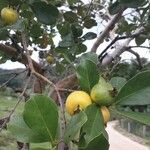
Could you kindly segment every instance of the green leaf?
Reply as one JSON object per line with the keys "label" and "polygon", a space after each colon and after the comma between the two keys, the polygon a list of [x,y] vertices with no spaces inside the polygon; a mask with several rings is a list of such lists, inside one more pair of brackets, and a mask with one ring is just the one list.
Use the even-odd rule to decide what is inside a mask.
{"label": "green leaf", "polygon": [[114,88],[115,87],[118,91],[122,88],[120,87],[124,87],[122,86],[126,83],[126,79],[122,77],[114,77],[112,78],[111,78],[110,82]]}
{"label": "green leaf", "polygon": [[89,32],[85,34],[82,38],[85,40],[91,40],[96,38],[97,36],[97,34],[92,32]]}
{"label": "green leaf", "polygon": [[95,138],[96,138],[103,135],[106,140],[108,137],[107,133],[104,128],[103,118],[101,113],[100,108],[93,104],[93,105],[88,106],[85,110],[85,112],[88,118],[87,122],[83,125],[81,132],[81,138],[79,144],[79,148],[84,149],[84,148],[88,148],[89,145],[89,149],[91,147],[90,144],[92,142],[94,142]]}
{"label": "green leaf", "polygon": [[64,16],[64,18],[67,22],[72,23],[79,21],[78,20],[77,14],[71,11],[68,11],[63,14]]}
{"label": "green leaf", "polygon": [[87,148],[84,149],[87,150],[108,150],[109,148],[109,143],[107,139],[101,134],[102,135],[100,135],[96,137],[91,141],[87,147]]}
{"label": "green leaf", "polygon": [[8,1],[6,0],[0,0],[0,12],[2,8],[3,10],[3,8],[8,6]]}
{"label": "green leaf", "polygon": [[81,112],[73,116],[70,121],[67,128],[64,136],[65,142],[67,142],[67,143],[72,140],[73,140],[80,130],[83,125],[84,125],[87,120],[87,118],[86,114],[82,111]]}
{"label": "green leaf", "polygon": [[71,25],[71,29],[74,37],[76,38],[81,36],[83,34],[83,30],[81,26],[77,25],[73,25],[75,24]]}
{"label": "green leaf", "polygon": [[34,2],[36,3],[32,3],[31,7],[33,11],[35,14],[35,15],[40,22],[47,25],[52,25],[56,23],[59,13],[58,9],[56,9],[58,8],[50,4],[48,4],[44,2]]}
{"label": "green leaf", "polygon": [[32,149],[30,150],[50,150],[52,149],[42,148],[34,148]]}
{"label": "green leaf", "polygon": [[51,143],[49,142],[45,142],[41,143],[30,143],[30,150],[54,150],[54,148],[53,148]]}
{"label": "green leaf", "polygon": [[98,57],[96,53],[92,52],[86,52],[88,53],[84,53],[81,57],[80,59],[84,59],[82,60],[87,59],[95,63],[96,64],[98,64],[99,60],[98,62]]}
{"label": "green leaf", "polygon": [[43,95],[38,94],[32,97],[31,98],[31,99],[26,102],[24,111],[23,116],[26,123],[32,130],[32,131],[36,132],[41,135],[43,139],[53,142],[55,139],[57,133],[58,123],[58,110],[56,105],[52,99],[44,95]]}
{"label": "green leaf", "polygon": [[74,53],[77,55],[80,54],[84,52],[86,52],[87,48],[86,45],[83,44],[83,43],[79,43],[77,44],[74,46],[73,46],[71,50],[75,52]]}
{"label": "green leaf", "polygon": [[35,23],[33,24],[32,25],[30,31],[30,35],[34,38],[38,38],[43,35],[43,28],[42,30],[40,25],[41,24]]}
{"label": "green leaf", "polygon": [[112,110],[112,112],[118,114],[116,115],[120,115],[131,119],[139,122],[147,125],[150,125],[150,118],[149,120],[150,116],[150,113],[145,113],[130,111],[124,111],[116,110]]}
{"label": "green leaf", "polygon": [[46,142],[46,141],[41,135],[36,132],[35,132],[29,128],[26,124],[23,119],[23,116],[19,115],[21,116],[17,115],[19,116],[15,116],[11,117],[10,121],[8,125],[8,129],[17,140],[18,141],[25,143],[29,143],[31,142],[35,143]]}
{"label": "green leaf", "polygon": [[143,5],[141,4],[144,4],[145,0],[119,0],[120,4],[127,7],[131,8],[135,8]]}
{"label": "green leaf", "polygon": [[88,29],[92,28],[92,27],[97,25],[97,24],[96,20],[89,18],[87,19],[85,19],[84,22],[83,26],[87,28]]}
{"label": "green leaf", "polygon": [[111,4],[110,5],[108,9],[110,14],[113,15],[117,13],[118,13],[118,12],[120,9],[121,8],[119,3],[118,0],[117,1]]}
{"label": "green leaf", "polygon": [[96,64],[91,61],[87,59],[84,59],[83,61],[82,59],[79,65],[76,70],[78,81],[79,79],[79,82],[81,89],[87,91],[89,94],[92,88],[99,80],[99,72],[97,67]]}
{"label": "green leaf", "polygon": [[146,38],[144,37],[138,36],[140,37],[136,37],[135,40],[136,44],[139,46],[145,42]]}
{"label": "green leaf", "polygon": [[69,33],[69,34],[63,37],[61,42],[59,44],[60,47],[69,47],[73,45],[74,43],[73,37],[71,33]]}
{"label": "green leaf", "polygon": [[22,4],[22,1],[18,0],[13,0],[9,1],[7,0],[9,4],[9,6],[17,6]]}
{"label": "green leaf", "polygon": [[78,1],[74,0],[67,0],[68,4],[71,5],[72,5]]}
{"label": "green leaf", "polygon": [[16,23],[10,26],[8,26],[8,28],[13,30],[24,31],[26,27],[27,21],[27,19],[19,19]]}
{"label": "green leaf", "polygon": [[71,33],[71,28],[69,23],[67,22],[66,22],[62,25],[63,24],[58,24],[57,26],[57,30],[58,28],[60,35],[61,33],[62,38],[66,36]]}
{"label": "green leaf", "polygon": [[8,29],[5,29],[1,28],[0,31],[0,40],[7,40],[9,33],[7,30]]}
{"label": "green leaf", "polygon": [[119,105],[146,105],[150,104],[150,79],[149,81],[150,77],[150,71],[146,71],[142,72],[138,74],[129,80],[122,88],[118,94],[118,96],[116,98],[116,104]]}
{"label": "green leaf", "polygon": [[56,64],[55,68],[58,74],[59,72],[60,76],[65,70],[66,69],[64,65],[62,63],[58,62],[56,62]]}

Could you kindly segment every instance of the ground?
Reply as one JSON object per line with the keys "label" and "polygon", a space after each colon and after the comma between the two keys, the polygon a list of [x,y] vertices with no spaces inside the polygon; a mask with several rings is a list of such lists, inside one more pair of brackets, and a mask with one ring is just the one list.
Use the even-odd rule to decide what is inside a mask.
{"label": "ground", "polygon": [[111,121],[113,122],[109,122],[106,129],[108,133],[109,137],[110,146],[109,150],[150,150],[150,145],[149,147],[144,145],[142,145],[137,142],[130,139],[130,138],[123,135],[116,130],[114,128],[117,123],[116,121]]}

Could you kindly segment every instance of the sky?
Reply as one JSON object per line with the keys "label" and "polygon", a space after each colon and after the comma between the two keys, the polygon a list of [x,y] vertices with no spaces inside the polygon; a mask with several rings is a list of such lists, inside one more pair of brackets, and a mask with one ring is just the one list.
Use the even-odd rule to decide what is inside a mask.
{"label": "sky", "polygon": [[[22,64],[18,62],[11,62],[9,59],[6,63],[2,64],[0,64],[0,68],[7,69],[21,68],[25,68],[26,67]],[[132,49],[139,53],[140,56],[143,57],[150,59],[150,50],[141,48],[136,48]],[[97,33],[99,33],[102,29],[101,25],[97,25],[99,26],[94,27],[90,30],[85,29],[84,32],[85,33],[91,31]],[[135,56],[134,55],[129,53],[130,52],[125,52],[121,55],[123,59],[128,59],[135,58]],[[109,43],[107,42],[103,42],[99,47],[97,51],[97,55],[98,54],[103,50],[104,50]],[[86,41],[85,44],[87,47],[87,51],[91,51],[90,50],[96,39],[88,41]],[[32,56],[32,60],[33,59],[38,62],[39,61],[38,54],[37,52],[33,52]],[[54,42],[57,46],[59,44],[57,43],[61,40],[59,35],[54,38]],[[144,44],[143,42],[143,46],[148,46],[149,48],[149,44],[147,40]],[[134,41],[133,40],[130,44],[130,46],[134,46],[136,45]],[[85,3],[89,3],[91,1],[89,0],[81,0]]]}

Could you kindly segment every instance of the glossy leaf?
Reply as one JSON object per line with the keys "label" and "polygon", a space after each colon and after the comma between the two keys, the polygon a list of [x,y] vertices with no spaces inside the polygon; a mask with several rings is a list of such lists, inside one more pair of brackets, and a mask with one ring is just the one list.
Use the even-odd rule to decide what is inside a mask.
{"label": "glossy leaf", "polygon": [[114,88],[115,87],[118,91],[122,88],[120,87],[124,87],[122,86],[126,83],[126,79],[122,77],[114,77],[112,78],[111,78],[110,82]]}
{"label": "glossy leaf", "polygon": [[36,3],[32,3],[31,7],[33,11],[35,14],[35,15],[40,22],[47,25],[51,25],[55,24],[59,14],[59,12],[57,8],[57,7],[54,6],[50,4],[48,4],[44,2],[34,2]]}
{"label": "glossy leaf", "polygon": [[145,0],[119,0],[120,4],[127,7],[131,8],[135,8],[141,6],[143,3],[144,5]]}
{"label": "glossy leaf", "polygon": [[13,30],[24,31],[26,27],[27,21],[26,19],[19,19],[16,23],[8,27],[8,28]]}
{"label": "glossy leaf", "polygon": [[66,21],[70,23],[77,22],[78,21],[78,17],[77,17],[76,13],[75,13],[71,11],[68,11],[64,13],[64,17]]}
{"label": "glossy leaf", "polygon": [[63,37],[62,39],[63,40],[59,42],[59,46],[62,47],[69,47],[73,45],[74,43],[73,36],[70,32],[69,34]]}
{"label": "glossy leaf", "polygon": [[78,25],[73,25],[75,24],[71,25],[71,29],[74,37],[76,38],[81,36],[83,32],[82,27]]}
{"label": "glossy leaf", "polygon": [[39,132],[35,132],[27,126],[23,119],[24,118],[20,115],[21,116],[13,116],[10,121],[8,125],[8,129],[16,139],[18,141],[25,143],[31,143],[29,142],[35,143],[46,142],[46,140],[39,134],[37,133]]}
{"label": "glossy leaf", "polygon": [[110,14],[113,15],[117,13],[118,13],[118,12],[120,9],[121,8],[119,3],[118,0],[117,1],[111,4],[110,5],[108,9]]}
{"label": "glossy leaf", "polygon": [[8,6],[8,1],[6,0],[0,0],[0,12],[2,8],[3,10],[3,8]]}
{"label": "glossy leaf", "polygon": [[85,34],[82,38],[85,40],[91,40],[96,38],[97,36],[97,34],[93,32],[89,32]]}
{"label": "glossy leaf", "polygon": [[74,52],[77,56],[77,54],[82,54],[80,53],[86,52],[87,48],[87,46],[82,43],[80,43],[76,44],[74,47],[73,46],[71,50],[74,51]]}
{"label": "glossy leaf", "polygon": [[30,150],[50,150],[52,149],[42,148],[34,148],[32,149]]}
{"label": "glossy leaf", "polygon": [[135,38],[136,45],[137,44],[139,46],[145,42],[146,38],[144,37],[139,37],[141,36]]}
{"label": "glossy leaf", "polygon": [[100,136],[104,136],[104,137],[107,141],[108,136],[104,128],[104,125],[102,115],[100,109],[100,108],[93,104],[93,105],[88,106],[85,110],[85,112],[88,118],[87,122],[83,125],[81,132],[81,138],[79,144],[79,148],[82,149],[90,147],[88,148],[90,148],[92,144],[91,142],[95,142],[98,143],[97,142],[97,138],[96,141],[95,141],[95,137],[96,138]]}
{"label": "glossy leaf", "polygon": [[1,28],[0,31],[0,40],[6,40],[8,37],[8,33],[7,29]]}
{"label": "glossy leaf", "polygon": [[69,123],[66,130],[64,137],[65,138],[65,142],[67,142],[67,143],[75,138],[75,137],[79,132],[81,128],[85,123],[87,121],[87,117],[85,113],[81,111],[81,112],[73,116],[69,122]]}
{"label": "glossy leaf", "polygon": [[150,79],[149,81],[150,77],[150,71],[145,71],[143,72],[138,74],[129,80],[122,88],[118,94],[118,96],[116,98],[116,104],[119,105],[145,105],[150,104]]}
{"label": "glossy leaf", "polygon": [[109,143],[107,139],[101,134],[102,135],[100,135],[96,137],[91,141],[87,147],[88,148],[83,149],[86,150],[108,150],[109,148]]}
{"label": "glossy leaf", "polygon": [[96,64],[98,64],[99,60],[98,62],[98,55],[96,53],[90,52],[86,52],[88,53],[84,53],[81,57],[80,59],[87,59],[95,63]]}
{"label": "glossy leaf", "polygon": [[87,19],[85,19],[84,24],[83,23],[84,27],[86,27],[88,29],[92,28],[92,27],[97,25],[97,24],[96,20],[89,18]]}
{"label": "glossy leaf", "polygon": [[99,72],[97,67],[95,63],[87,59],[83,60],[82,59],[79,65],[76,70],[78,81],[79,79],[79,82],[81,89],[86,91],[90,93],[90,92],[92,88],[99,80]]}
{"label": "glossy leaf", "polygon": [[26,123],[34,132],[36,132],[42,136],[42,138],[48,141],[48,140],[52,142],[54,141],[56,136],[58,124],[58,112],[57,107],[53,100],[52,99],[48,97],[43,95],[38,94],[32,97],[31,98],[31,99],[26,102],[24,111],[23,116]]}
{"label": "glossy leaf", "polygon": [[65,24],[59,24],[57,25],[57,29],[58,29],[60,34],[62,38],[66,36],[71,33],[71,25],[67,22],[63,23]]}

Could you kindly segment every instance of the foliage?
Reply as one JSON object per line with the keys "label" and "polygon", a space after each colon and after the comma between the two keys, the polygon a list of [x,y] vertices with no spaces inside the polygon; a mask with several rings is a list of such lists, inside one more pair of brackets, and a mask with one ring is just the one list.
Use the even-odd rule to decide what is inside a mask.
{"label": "foliage", "polygon": [[[90,94],[92,88],[99,82],[100,75],[115,87],[112,91],[108,90],[108,93],[114,97],[114,101],[109,108],[114,113],[127,117],[145,124],[150,125],[149,117],[149,113],[137,112],[133,110],[133,106],[150,105],[149,99],[150,95],[150,87],[149,76],[150,78],[149,64],[142,71],[135,59],[129,63],[125,62],[119,63],[115,59],[111,65],[104,69],[99,67],[101,65],[97,54],[90,52],[87,53],[88,48],[85,43],[97,38],[100,33],[93,32],[94,26],[101,26],[100,32],[103,32],[104,29],[100,23],[108,23],[110,19],[110,15],[115,15],[121,10],[125,10],[120,21],[118,19],[118,28],[116,28],[115,35],[133,37],[133,34],[141,25],[144,29],[141,35],[135,35],[135,40],[136,46],[141,46],[147,40],[149,40],[149,27],[150,19],[149,0],[118,0],[114,1],[110,0],[106,1],[95,0],[88,4],[83,3],[81,0],[25,0],[0,0],[0,11],[5,7],[10,6],[17,10],[20,18],[13,24],[7,25],[0,19],[0,46],[15,48],[16,55],[10,55],[10,52],[4,54],[4,50],[0,54],[0,63],[6,62],[7,60],[18,61],[25,64],[29,69],[27,76],[35,73],[30,62],[30,55],[34,52],[39,54],[40,63],[39,68],[43,71],[48,72],[49,77],[46,78],[42,76],[44,73],[38,76],[38,80],[45,79],[50,85],[49,92],[44,94],[30,94],[30,98],[25,103],[22,114],[15,115],[11,116],[8,128],[17,140],[23,143],[38,143],[49,142],[49,149],[56,149],[63,144],[68,145],[71,143],[80,149],[89,150],[98,149],[109,150],[109,141],[100,107],[94,103],[84,109],[70,118],[65,119],[66,113],[63,107],[64,102],[67,96],[66,93],[70,90],[57,87],[57,81],[73,73],[76,75],[78,82],[75,86],[70,86],[71,90],[78,90],[80,89]],[[10,81],[10,86],[19,87],[24,84],[20,79]],[[6,75],[0,77],[1,84],[9,80]],[[111,40],[111,34],[107,33],[105,37],[104,42]],[[48,63],[46,58],[51,55],[53,59],[52,63]],[[53,95],[53,89],[57,93],[57,100]],[[110,14],[109,15],[106,8],[108,8]],[[65,92],[58,91],[63,89]],[[63,101],[61,98],[63,92]],[[56,104],[58,99],[59,105]],[[26,45],[29,50],[26,50]],[[39,84],[35,87],[40,87]],[[66,131],[64,126],[67,126]],[[116,90],[118,93],[116,96]],[[145,69],[148,71],[143,71]]]}

